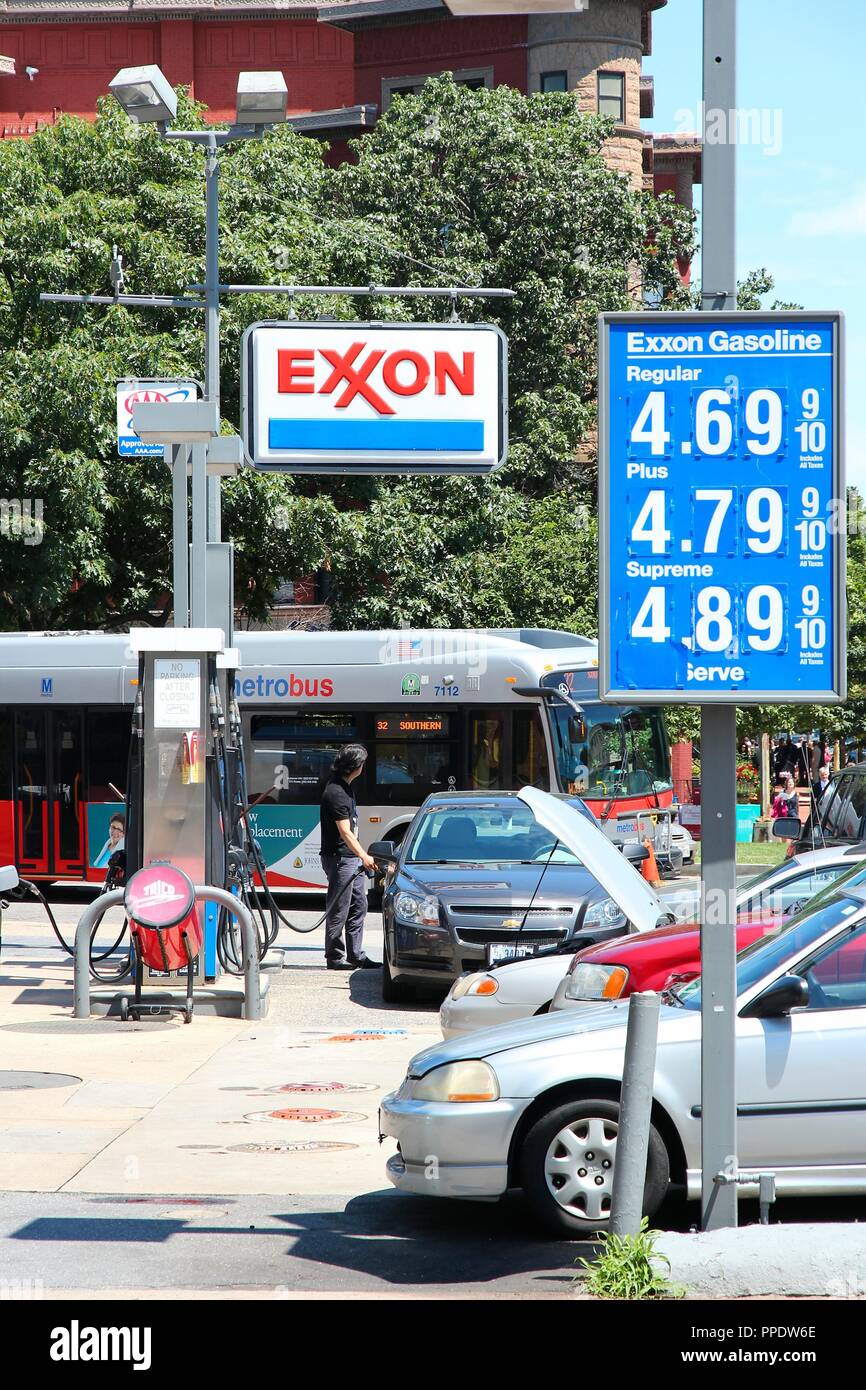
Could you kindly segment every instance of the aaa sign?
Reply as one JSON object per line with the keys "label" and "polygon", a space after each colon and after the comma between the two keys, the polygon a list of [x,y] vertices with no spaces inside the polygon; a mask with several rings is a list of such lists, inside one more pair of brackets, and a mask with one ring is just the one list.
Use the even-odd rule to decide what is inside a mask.
{"label": "aaa sign", "polygon": [[254,467],[279,471],[329,473],[488,473],[505,461],[507,445],[507,343],[499,329],[489,325],[392,325],[353,323],[313,324],[295,322],[254,324],[244,335],[242,351],[242,430],[247,461]]}

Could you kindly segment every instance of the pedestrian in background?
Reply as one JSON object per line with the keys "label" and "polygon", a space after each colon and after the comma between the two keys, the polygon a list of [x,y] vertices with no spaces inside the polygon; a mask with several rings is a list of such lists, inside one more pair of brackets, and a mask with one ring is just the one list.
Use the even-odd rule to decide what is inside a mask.
{"label": "pedestrian in background", "polygon": [[379,968],[380,963],[364,955],[363,934],[367,908],[367,879],[363,870],[375,870],[375,860],[363,849],[357,837],[358,823],[357,809],[352,785],[362,773],[367,759],[367,751],[361,744],[348,744],[337,753],[329,780],[322,795],[320,811],[321,833],[321,862],[328,881],[325,928],[325,952],[327,967],[331,969]]}

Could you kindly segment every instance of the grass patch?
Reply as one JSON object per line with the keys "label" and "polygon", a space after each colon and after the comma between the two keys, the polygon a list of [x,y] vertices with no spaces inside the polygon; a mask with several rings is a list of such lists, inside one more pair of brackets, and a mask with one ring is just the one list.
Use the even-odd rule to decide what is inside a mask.
{"label": "grass patch", "polygon": [[595,1260],[580,1259],[579,1263],[587,1273],[576,1277],[582,1281],[583,1291],[599,1298],[626,1300],[640,1300],[684,1297],[684,1289],[671,1283],[668,1277],[670,1262],[655,1250],[655,1245],[662,1232],[648,1229],[648,1219],[643,1217],[639,1234],[634,1236],[618,1236],[606,1231],[599,1237],[603,1248]]}
{"label": "grass patch", "polygon": [[[787,846],[787,842],[779,840],[774,840],[767,842],[736,844],[736,863],[741,864],[763,866],[774,866],[781,863],[784,859]],[[701,863],[701,846],[696,841],[695,856],[695,863]]]}

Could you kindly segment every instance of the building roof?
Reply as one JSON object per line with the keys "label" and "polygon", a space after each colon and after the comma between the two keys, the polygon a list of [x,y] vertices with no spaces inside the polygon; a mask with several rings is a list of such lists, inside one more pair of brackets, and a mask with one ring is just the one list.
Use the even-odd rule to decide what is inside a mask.
{"label": "building roof", "polygon": [[[182,17],[213,14],[245,15],[270,14],[316,16],[320,21],[347,28],[366,25],[378,19],[393,19],[398,16],[439,11],[449,13],[444,0],[0,0],[0,22],[30,21],[57,16],[84,17],[91,14],[129,19],[155,14],[164,17]],[[662,8],[668,0],[638,0],[644,12]]]}
{"label": "building roof", "polygon": [[272,15],[317,17],[319,6],[316,0],[0,0],[0,23],[31,22],[59,17],[84,18],[93,15],[105,18],[134,20],[155,15],[164,18],[195,17],[205,15],[235,15],[242,17],[266,14]]}

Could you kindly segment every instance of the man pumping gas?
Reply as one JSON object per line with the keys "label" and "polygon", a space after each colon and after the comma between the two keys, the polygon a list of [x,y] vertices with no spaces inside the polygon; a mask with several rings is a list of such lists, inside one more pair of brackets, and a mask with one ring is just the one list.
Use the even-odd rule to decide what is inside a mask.
{"label": "man pumping gas", "polygon": [[333,969],[379,968],[380,964],[366,956],[363,949],[363,935],[367,906],[367,879],[363,870],[374,871],[376,862],[365,851],[357,838],[358,821],[356,804],[352,785],[362,773],[368,752],[361,744],[349,744],[338,752],[321,800],[321,861],[328,883],[325,926],[325,952],[327,967]]}

